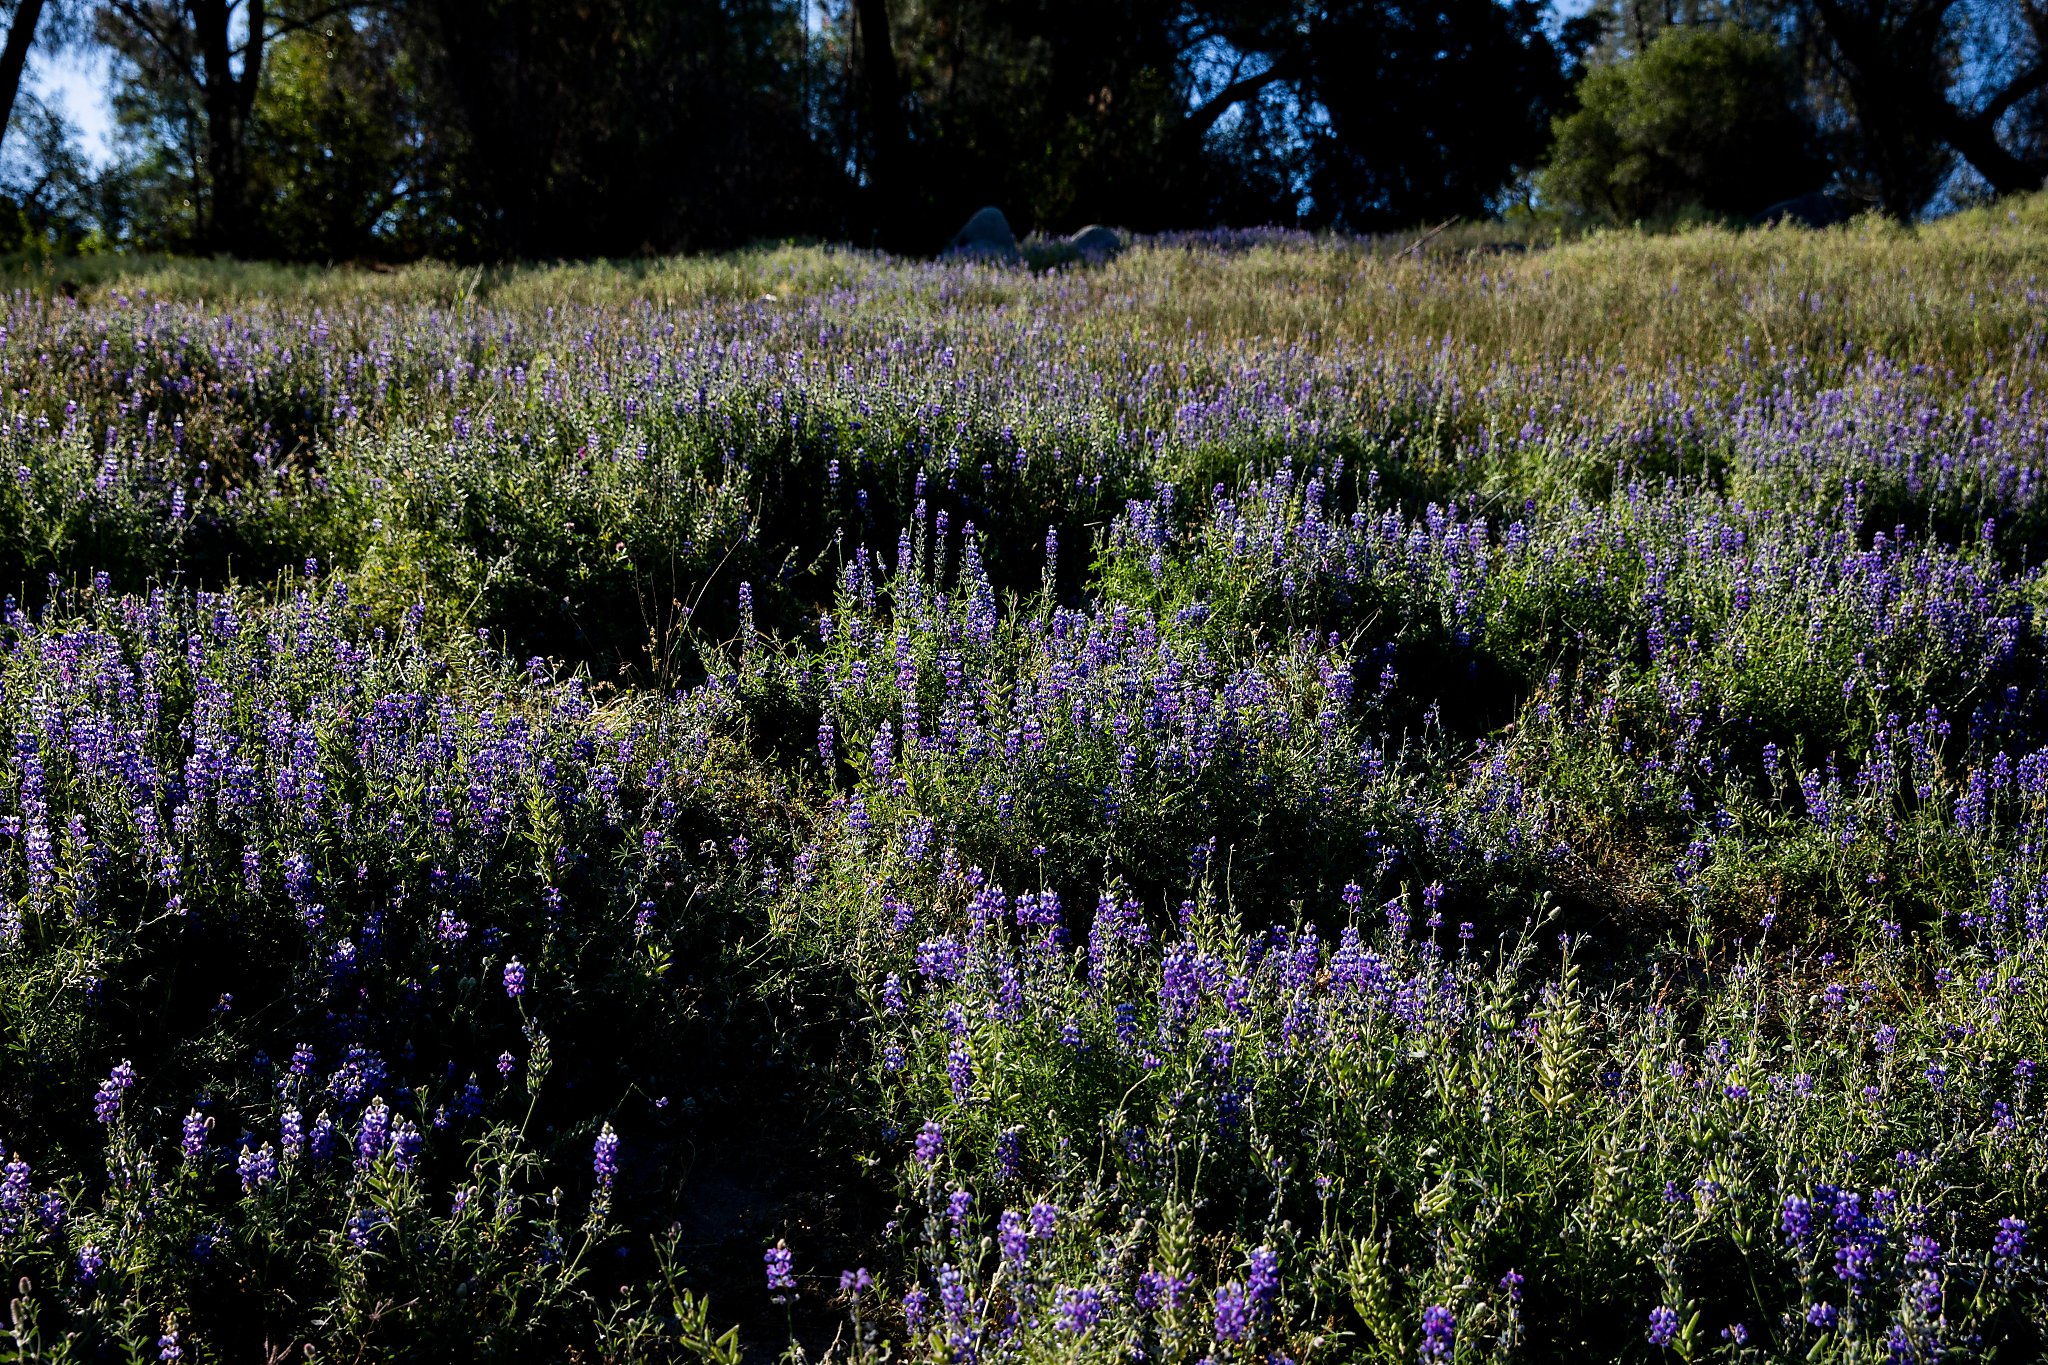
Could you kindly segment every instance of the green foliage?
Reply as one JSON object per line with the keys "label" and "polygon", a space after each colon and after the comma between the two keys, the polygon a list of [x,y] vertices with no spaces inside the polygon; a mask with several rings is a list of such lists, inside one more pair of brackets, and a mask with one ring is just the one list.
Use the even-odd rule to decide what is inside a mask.
{"label": "green foliage", "polygon": [[21,1358],[262,1358],[743,1361],[783,1349],[852,1360],[1219,1361],[1695,1359],[2028,1358],[2042,1349],[2048,836],[2040,387],[2044,200],[1914,230],[1600,235],[1519,255],[1488,233],[1376,244],[1270,236],[1141,241],[1110,266],[1025,273],[815,249],[543,270],[314,271],[194,262],[87,262],[71,299],[39,262],[4,305],[0,659],[0,1265]]}
{"label": "green foliage", "polygon": [[295,260],[331,261],[420,254],[441,245],[431,221],[437,203],[418,188],[428,164],[424,146],[431,141],[414,94],[413,57],[389,21],[343,14],[319,26],[286,34],[270,49],[248,136],[251,179],[249,211],[258,218],[260,253]]}
{"label": "green foliage", "polygon": [[1820,185],[1828,172],[1813,150],[1815,138],[1798,106],[1793,69],[1770,36],[1731,25],[1666,29],[1638,55],[1591,72],[1579,88],[1580,109],[1556,122],[1556,147],[1542,181],[1545,199],[1573,211],[1620,223],[1669,220],[1687,210],[1740,218]]}

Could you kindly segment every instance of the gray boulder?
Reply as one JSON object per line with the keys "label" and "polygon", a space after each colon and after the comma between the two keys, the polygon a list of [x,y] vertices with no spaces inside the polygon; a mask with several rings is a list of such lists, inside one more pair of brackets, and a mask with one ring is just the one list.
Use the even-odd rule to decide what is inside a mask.
{"label": "gray boulder", "polygon": [[950,242],[944,254],[949,257],[983,260],[1012,264],[1021,262],[1022,258],[1015,235],[1005,216],[999,208],[988,206],[976,212]]}
{"label": "gray boulder", "polygon": [[1119,234],[1112,229],[1098,225],[1089,225],[1072,234],[1067,243],[1083,260],[1093,264],[1101,264],[1114,258],[1123,251],[1124,244]]}

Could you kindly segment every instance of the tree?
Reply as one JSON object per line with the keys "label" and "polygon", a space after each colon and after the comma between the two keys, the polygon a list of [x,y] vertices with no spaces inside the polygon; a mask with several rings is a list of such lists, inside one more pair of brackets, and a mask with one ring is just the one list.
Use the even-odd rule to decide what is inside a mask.
{"label": "tree", "polygon": [[[1094,219],[1143,228],[1234,222],[1300,221],[1359,228],[1484,211],[1512,179],[1541,159],[1551,115],[1569,99],[1568,76],[1580,33],[1552,36],[1536,0],[901,0],[893,16],[911,175],[886,195],[890,207],[910,200],[932,247],[980,203],[999,203],[1020,227],[1066,229]],[[859,155],[873,189],[891,156],[873,119]],[[859,0],[869,70],[880,55],[868,38],[880,0]],[[868,79],[867,104],[887,109],[874,88],[888,74]]]}
{"label": "tree", "polygon": [[249,171],[247,202],[253,225],[244,246],[261,254],[315,260],[417,256],[441,245],[436,217],[434,111],[422,103],[403,36],[384,14],[339,15],[321,26],[289,33],[272,44],[246,136]]}
{"label": "tree", "polygon": [[1731,26],[1665,29],[1640,55],[1594,71],[1581,83],[1579,111],[1557,121],[1555,152],[1542,180],[1545,198],[1581,213],[1620,222],[1663,218],[1691,208],[1746,218],[1773,203],[1817,187],[1828,175],[1813,129],[1799,107],[1795,72],[1771,37]]}
{"label": "tree", "polygon": [[437,167],[453,233],[442,248],[460,256],[529,257],[623,254],[730,246],[766,235],[844,233],[842,172],[813,137],[805,103],[805,45],[797,13],[783,0],[741,0],[687,5],[655,0],[406,0],[401,11],[417,53],[423,96],[436,111]]}
{"label": "tree", "polygon": [[[2048,0],[1994,0],[1982,5],[1955,0],[1812,0],[1834,64],[1847,88],[1858,120],[1872,130],[1880,147],[1894,150],[1937,141],[1952,149],[1999,194],[2037,189],[2048,176],[2048,104]],[[1887,204],[1895,212],[1911,211],[1904,202]]]}
{"label": "tree", "polygon": [[904,231],[897,212],[905,202],[903,180],[908,143],[903,106],[902,80],[897,63],[887,0],[857,0],[858,35],[864,91],[860,104],[865,120],[870,152],[868,172],[870,199],[878,206],[877,227],[885,241],[894,243]]}
{"label": "tree", "polygon": [[100,35],[129,70],[130,82],[147,88],[129,93],[129,121],[191,142],[178,150],[189,167],[193,244],[203,249],[245,254],[253,243],[254,224],[248,211],[246,134],[262,78],[266,49],[274,41],[360,7],[360,0],[292,5],[274,13],[264,0],[102,0]]}
{"label": "tree", "polygon": [[1309,31],[1297,61],[1306,78],[1303,92],[1325,111],[1311,140],[1311,220],[1358,230],[1395,228],[1425,220],[1488,215],[1506,185],[1541,162],[1550,142],[1550,119],[1568,103],[1573,48],[1591,34],[1579,27],[1558,40],[1546,31],[1544,6],[1535,0],[1373,0],[1327,7],[1321,23]]}
{"label": "tree", "polygon": [[0,140],[4,137],[12,118],[27,57],[36,37],[44,8],[44,0],[15,0],[9,19],[7,35],[0,47]]}

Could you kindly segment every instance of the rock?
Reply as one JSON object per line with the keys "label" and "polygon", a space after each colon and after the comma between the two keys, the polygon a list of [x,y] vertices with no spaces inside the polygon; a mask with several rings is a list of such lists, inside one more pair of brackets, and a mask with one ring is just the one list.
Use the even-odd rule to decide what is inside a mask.
{"label": "rock", "polygon": [[1824,228],[1850,221],[1861,211],[1861,206],[1842,196],[1826,192],[1816,191],[1774,204],[1760,212],[1753,221],[1758,225],[1788,225],[1812,228]]}
{"label": "rock", "polygon": [[947,257],[985,260],[1012,264],[1021,262],[1022,258],[1015,235],[1000,208],[989,206],[976,212],[950,242],[945,253]]}
{"label": "rock", "polygon": [[1098,225],[1089,225],[1072,234],[1067,243],[1081,258],[1092,264],[1105,263],[1121,253],[1124,244],[1119,234],[1112,229]]}

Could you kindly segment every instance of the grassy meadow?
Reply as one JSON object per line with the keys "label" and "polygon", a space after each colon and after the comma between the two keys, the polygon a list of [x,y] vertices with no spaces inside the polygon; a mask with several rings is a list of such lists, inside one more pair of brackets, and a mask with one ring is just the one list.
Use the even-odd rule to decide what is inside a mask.
{"label": "grassy meadow", "polygon": [[0,723],[0,1266],[15,1289],[2,1351],[44,1361],[488,1360],[1172,1363],[2032,1360],[2048,1348],[2048,739],[2048,195],[1917,226],[1537,238],[1498,225],[1397,240],[1222,232],[1143,240],[1113,263],[1014,270],[794,246],[710,258],[509,269],[306,270],[136,258],[18,262],[0,270]]}

